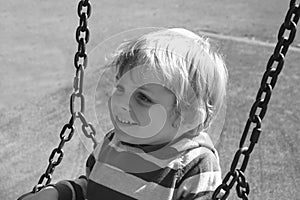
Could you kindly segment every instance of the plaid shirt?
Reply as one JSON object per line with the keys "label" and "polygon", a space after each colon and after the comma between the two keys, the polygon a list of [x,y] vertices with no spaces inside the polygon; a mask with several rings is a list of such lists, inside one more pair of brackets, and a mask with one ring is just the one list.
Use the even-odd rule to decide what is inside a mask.
{"label": "plaid shirt", "polygon": [[75,180],[67,180],[61,181],[56,184],[56,188],[59,193],[59,200],[82,200],[86,199],[91,200],[134,200],[138,199],[145,200],[190,200],[195,199],[199,200],[210,199],[213,192],[221,182],[221,173],[218,155],[206,133],[200,133],[197,137],[183,138],[171,144],[163,146],[143,145],[135,145],[129,144],[119,141],[114,136],[114,130],[111,130],[105,137],[102,143],[98,145],[87,161],[87,172],[86,176],[82,176]]}

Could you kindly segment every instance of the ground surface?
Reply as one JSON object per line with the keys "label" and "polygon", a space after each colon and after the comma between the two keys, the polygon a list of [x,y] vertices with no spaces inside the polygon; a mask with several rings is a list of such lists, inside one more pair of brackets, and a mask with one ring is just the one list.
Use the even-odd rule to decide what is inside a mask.
{"label": "ground surface", "polygon": [[[76,1],[7,1],[1,0],[0,16],[1,20],[0,45],[0,163],[0,199],[12,200],[33,187],[46,167],[51,150],[59,143],[59,131],[69,117],[68,105],[73,73],[73,55],[76,49],[74,30],[78,23],[76,12]],[[250,108],[255,96],[266,63],[274,48],[262,42],[275,43],[278,29],[283,20],[288,4],[288,0],[247,1],[243,0],[189,1],[178,0],[152,1],[114,1],[93,1],[93,15],[89,22],[91,38],[88,48],[93,49],[101,42],[113,35],[129,29],[145,27],[185,27],[194,31],[206,31],[216,34],[215,38],[226,57],[230,78],[228,92],[227,116],[223,133],[222,142],[218,147],[221,159],[223,174],[227,172],[234,154]],[[251,157],[246,175],[251,187],[250,199],[300,199],[300,164],[299,153],[300,111],[299,66],[300,52],[295,48],[288,53],[286,64],[273,93],[268,112],[263,123],[263,132],[259,142]],[[84,173],[84,162],[89,152],[81,136],[76,134],[71,142],[65,146],[65,156],[61,166],[57,167],[54,176],[54,181],[73,178]],[[105,109],[99,106],[99,112],[103,112],[103,119],[99,124],[106,130],[109,126]],[[300,36],[298,32],[294,45],[300,44]],[[237,199],[235,191],[231,191],[231,199]],[[224,35],[230,37],[218,37]]]}

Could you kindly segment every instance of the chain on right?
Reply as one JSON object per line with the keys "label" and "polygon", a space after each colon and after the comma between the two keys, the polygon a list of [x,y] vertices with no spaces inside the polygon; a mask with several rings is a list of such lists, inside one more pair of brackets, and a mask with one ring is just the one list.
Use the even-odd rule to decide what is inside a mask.
{"label": "chain on right", "polygon": [[[235,155],[231,165],[230,170],[226,175],[222,182],[215,191],[212,197],[213,200],[219,199],[223,200],[227,199],[231,189],[237,181],[236,190],[238,197],[244,200],[248,200],[248,195],[250,191],[250,188],[244,174],[250,157],[250,155],[259,139],[261,131],[261,123],[266,113],[269,101],[271,97],[272,91],[276,85],[277,79],[283,67],[285,59],[285,56],[296,35],[298,21],[300,14],[300,8],[299,4],[296,4],[296,0],[291,0],[290,5],[283,23],[280,27],[278,34],[278,40],[273,53],[268,60],[265,73],[263,75],[260,86],[256,96],[256,99],[250,110],[249,117],[246,123],[240,142],[239,147]],[[250,137],[250,146],[243,146],[247,137],[252,124],[255,126]],[[242,166],[238,169],[236,169],[242,155],[243,155]],[[289,31],[288,36],[284,35]]]}

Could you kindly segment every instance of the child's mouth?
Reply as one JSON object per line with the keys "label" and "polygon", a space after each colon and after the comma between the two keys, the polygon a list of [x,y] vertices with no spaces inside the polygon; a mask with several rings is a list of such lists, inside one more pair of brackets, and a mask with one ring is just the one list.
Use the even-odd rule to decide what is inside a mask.
{"label": "child's mouth", "polygon": [[128,125],[139,125],[135,122],[131,122],[127,120],[122,119],[117,116],[116,115],[116,120],[120,123]]}

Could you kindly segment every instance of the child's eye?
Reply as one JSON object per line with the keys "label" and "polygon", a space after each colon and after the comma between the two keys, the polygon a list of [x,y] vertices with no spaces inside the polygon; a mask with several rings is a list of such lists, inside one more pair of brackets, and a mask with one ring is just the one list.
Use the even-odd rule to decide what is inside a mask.
{"label": "child's eye", "polygon": [[138,93],[137,96],[138,100],[142,101],[143,102],[149,103],[153,103],[147,96],[142,93]]}

